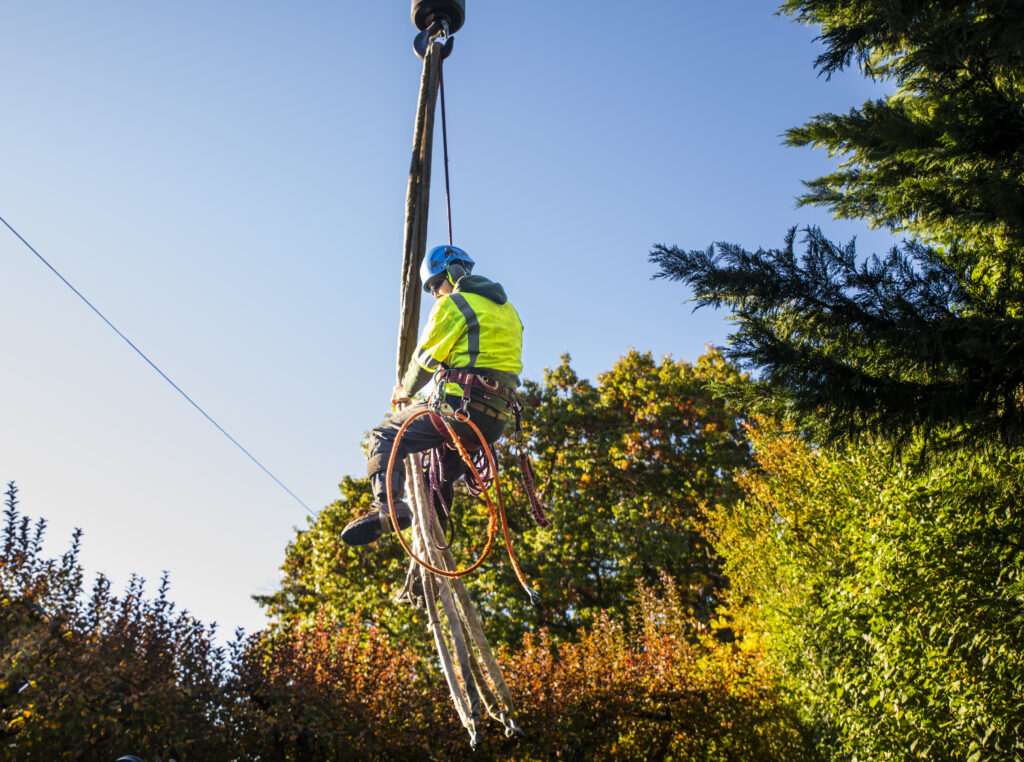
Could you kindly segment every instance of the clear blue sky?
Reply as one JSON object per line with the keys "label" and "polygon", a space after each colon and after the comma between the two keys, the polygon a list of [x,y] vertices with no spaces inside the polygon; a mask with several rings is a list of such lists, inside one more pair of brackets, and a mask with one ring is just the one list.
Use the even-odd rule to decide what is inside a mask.
{"label": "clear blue sky", "polygon": [[[365,474],[359,440],[385,415],[394,375],[404,203],[421,63],[413,53],[408,0],[160,3],[41,1],[6,6],[0,38],[4,115],[0,123],[0,213],[195,400],[315,510],[335,500],[341,476]],[[525,322],[525,376],[536,378],[568,351],[579,374],[592,379],[631,347],[690,360],[727,335],[725,315],[692,310],[680,285],[653,280],[647,254],[654,242],[697,248],[722,239],[750,246],[778,246],[790,225],[820,224],[836,239],[857,235],[866,252],[889,239],[794,204],[801,182],[829,169],[827,156],[781,146],[780,133],[819,112],[845,110],[883,91],[851,73],[827,82],[813,72],[814,32],[774,15],[772,2],[641,0],[631,3],[467,0],[467,21],[446,68],[455,239],[478,261],[478,271],[503,283]],[[62,553],[75,526],[85,529],[83,557],[89,573],[106,572],[119,590],[133,571],[147,578],[151,592],[162,570],[170,570],[173,600],[206,621],[255,631],[264,621],[249,595],[275,589],[286,543],[308,514],[166,384],[6,230],[0,228],[0,480],[18,482],[24,512],[50,520],[48,552]],[[432,240],[446,241],[440,161],[434,166]]]}

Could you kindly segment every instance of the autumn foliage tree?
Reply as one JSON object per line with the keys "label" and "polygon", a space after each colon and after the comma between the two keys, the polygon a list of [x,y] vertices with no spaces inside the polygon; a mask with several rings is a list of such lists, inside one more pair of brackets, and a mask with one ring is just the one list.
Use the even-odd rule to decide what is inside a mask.
{"label": "autumn foliage tree", "polygon": [[760,759],[815,760],[814,748],[792,710],[781,699],[759,649],[746,643],[727,643],[716,633],[722,622],[703,623],[694,619],[684,590],[665,574],[653,587],[639,582],[626,616],[618,620],[603,612],[571,642],[553,644],[546,630],[525,635],[521,649],[505,649],[510,686],[521,707],[520,718],[531,734],[514,756],[518,759],[673,760],[700,762],[716,760]]}
{"label": "autumn foliage tree", "polygon": [[356,615],[339,621],[324,611],[300,626],[294,622],[257,634],[234,644],[231,673],[221,699],[228,709],[228,721],[222,729],[236,759],[271,759],[282,762],[345,759],[446,759],[465,748],[465,734],[450,706],[446,687],[433,667],[378,627],[367,627]]}
{"label": "autumn foliage tree", "polygon": [[41,549],[46,524],[42,519],[34,524],[17,509],[17,490],[12,482],[7,490],[0,583],[0,653],[4,671],[0,683],[0,743],[19,760],[110,760],[131,752],[149,759],[225,759],[224,737],[216,731],[224,654],[213,644],[213,630],[176,608],[168,599],[168,581],[163,579],[155,599],[145,599],[142,579],[133,578],[122,596],[111,595],[109,582],[100,575],[87,596],[79,560],[80,532],[75,533],[70,549],[58,559],[42,558]]}
{"label": "autumn foliage tree", "polygon": [[[185,614],[174,614],[164,581],[155,600],[145,600],[141,581],[133,581],[123,600],[112,596],[103,580],[86,596],[77,559],[78,541],[58,560],[41,557],[42,521],[34,525],[17,511],[14,486],[9,487],[2,564],[3,597],[0,612],[0,642],[5,664],[0,725],[6,758],[22,760],[110,760],[131,752],[147,760],[221,762],[256,760],[299,762],[310,759],[447,760],[467,755],[466,736],[449,703],[447,689],[429,661],[415,654],[401,637],[367,624],[358,614],[338,618],[323,610],[309,618],[293,618],[249,637],[237,637],[225,649],[209,647],[210,631]],[[715,633],[721,623],[694,621],[687,602],[687,589],[664,575],[655,587],[639,583],[621,618],[600,612],[568,642],[556,642],[544,629],[526,636],[522,645],[498,650],[526,736],[507,739],[496,722],[472,755],[480,760],[625,759],[731,760],[741,758],[814,758],[795,715],[782,703],[758,649],[726,642]]]}
{"label": "autumn foliage tree", "polygon": [[[759,649],[726,642],[715,633],[720,624],[694,621],[683,589],[665,575],[655,587],[639,584],[622,618],[600,613],[569,642],[555,642],[546,630],[527,634],[519,646],[502,645],[499,654],[524,736],[507,739],[498,723],[484,724],[481,745],[471,753],[476,760],[545,760],[554,759],[641,760],[668,758],[696,762],[739,759],[814,759],[814,750],[794,712],[781,700]],[[319,616],[301,626],[297,621],[257,637],[246,647],[235,686],[246,708],[236,714],[236,749],[269,753],[276,760],[329,759],[453,759],[468,754],[465,733],[451,708],[447,690],[431,665],[378,628],[365,629],[354,617],[346,623]]]}
{"label": "autumn foliage tree", "polygon": [[[545,627],[554,640],[564,640],[603,611],[620,617],[628,608],[638,580],[654,585],[666,571],[686,589],[687,604],[695,616],[708,618],[722,584],[717,558],[693,520],[704,502],[727,502],[737,495],[733,477],[749,457],[740,428],[741,417],[707,392],[707,383],[739,380],[738,370],[712,350],[692,364],[630,350],[594,384],[573,372],[568,356],[539,383],[527,381],[523,386],[525,443],[535,466],[537,487],[548,508],[552,526],[540,530],[531,520],[510,436],[500,445],[501,479],[515,550],[526,576],[540,593],[540,605],[531,607],[499,547],[471,582],[472,593],[491,637],[513,643],[525,632]],[[339,540],[340,528],[372,498],[365,480],[343,480],[343,499],[328,507],[293,539],[287,550],[281,590],[260,599],[276,619],[307,618],[322,606],[336,615],[355,614],[408,640],[414,650],[426,642],[418,619],[390,599],[403,583],[407,561],[399,544],[387,538],[369,549],[349,549]],[[454,546],[461,560],[473,558],[481,551],[486,532],[486,510],[464,492],[456,501]]]}

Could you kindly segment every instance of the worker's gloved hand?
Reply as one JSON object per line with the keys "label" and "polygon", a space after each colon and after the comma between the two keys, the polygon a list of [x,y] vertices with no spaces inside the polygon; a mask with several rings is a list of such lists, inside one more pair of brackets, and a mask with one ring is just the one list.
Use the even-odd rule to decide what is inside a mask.
{"label": "worker's gloved hand", "polygon": [[402,385],[396,385],[393,390],[391,400],[392,407],[397,407],[411,402],[410,398],[406,396]]}

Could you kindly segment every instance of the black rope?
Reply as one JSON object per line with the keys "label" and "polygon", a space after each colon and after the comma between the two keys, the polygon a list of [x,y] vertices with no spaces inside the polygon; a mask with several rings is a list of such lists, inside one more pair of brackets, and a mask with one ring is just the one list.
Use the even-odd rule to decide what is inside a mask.
{"label": "black rope", "polygon": [[443,71],[443,57],[439,64],[439,88],[442,123],[442,133],[445,179],[446,203],[449,241],[450,246],[454,245],[453,241],[451,208],[448,153],[446,125],[446,116]]}
{"label": "black rope", "polygon": [[282,482],[208,414],[172,380],[73,285],[59,272],[0,215],[0,221],[48,268],[146,362],[171,386],[197,410],[217,429],[285,491],[316,518],[318,516]]}

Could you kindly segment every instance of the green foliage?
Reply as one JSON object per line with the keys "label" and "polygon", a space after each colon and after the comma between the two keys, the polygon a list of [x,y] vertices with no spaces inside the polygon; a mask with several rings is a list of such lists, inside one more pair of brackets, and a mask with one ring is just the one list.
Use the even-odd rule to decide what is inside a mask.
{"label": "green foliage", "polygon": [[[740,374],[717,352],[708,352],[693,365],[631,351],[594,385],[576,376],[565,356],[560,366],[547,372],[543,384],[526,382],[524,429],[536,468],[537,484],[548,507],[553,526],[540,530],[530,520],[517,460],[506,444],[502,446],[501,481],[515,550],[527,578],[541,593],[541,605],[531,608],[498,542],[483,571],[471,577],[471,592],[492,638],[512,643],[526,631],[547,628],[555,640],[567,638],[603,610],[623,616],[638,580],[653,584],[664,571],[685,582],[690,607],[697,616],[708,617],[722,582],[717,559],[693,523],[699,505],[707,501],[728,501],[735,492],[731,475],[748,461],[737,415],[705,391],[709,382],[737,381]],[[342,526],[372,499],[366,481],[347,479],[341,485],[345,498],[329,507],[288,545],[281,592],[259,599],[274,617],[307,619],[321,607],[339,618],[356,612],[406,641],[411,649],[430,649],[418,615],[390,601],[404,581],[406,562],[402,549],[392,537],[365,549],[350,549],[338,539]],[[486,533],[486,509],[463,492],[457,499],[454,550],[464,565],[481,553]]]}
{"label": "green foliage", "polygon": [[708,514],[709,525],[732,582],[732,611],[748,641],[759,642],[784,674],[797,703],[805,707],[807,720],[819,722],[822,744],[840,758],[882,760],[937,759],[1012,760],[1024,754],[1024,536],[1024,453],[955,454],[922,473],[913,451],[903,456],[879,447],[853,445],[840,452],[818,450],[767,425],[752,435],[758,467],[742,480],[747,497],[730,508]]}
{"label": "green foliage", "polygon": [[[867,76],[893,79],[897,92],[842,115],[824,114],[786,135],[790,144],[822,147],[845,160],[836,172],[810,183],[801,203],[827,206],[837,215],[914,236],[885,256],[858,260],[853,244],[838,247],[815,229],[807,230],[798,255],[794,228],[781,249],[751,252],[723,242],[696,252],[658,245],[651,254],[662,276],[691,284],[699,305],[729,306],[737,323],[727,356],[761,372],[755,384],[721,384],[716,389],[742,404],[789,420],[804,438],[763,421],[751,436],[757,466],[740,481],[747,497],[707,512],[707,530],[731,580],[730,611],[745,643],[764,649],[806,721],[817,726],[818,748],[829,757],[847,760],[1017,760],[1024,757],[1024,514],[1020,497],[1024,482],[1024,285],[1024,6],[1003,2],[885,2],[881,0],[789,0],[781,11],[820,28],[826,48],[817,65],[828,76],[856,61]],[[807,439],[838,446],[818,450]]]}
{"label": "green foliage", "polygon": [[307,519],[307,527],[297,532],[286,548],[280,591],[255,598],[277,623],[309,621],[322,614],[340,620],[356,617],[367,626],[379,627],[409,643],[417,652],[429,653],[429,641],[423,635],[423,625],[416,612],[405,606],[396,605],[393,598],[402,588],[409,562],[401,546],[392,538],[361,550],[348,547],[340,539],[341,530],[355,516],[366,510],[374,498],[368,478],[355,479],[346,475],[339,486],[343,497],[321,510],[315,519]]}
{"label": "green foliage", "polygon": [[527,605],[507,564],[491,564],[472,586],[485,621],[502,624],[499,639],[513,641],[524,631],[546,628],[554,639],[569,638],[580,625],[593,623],[597,611],[624,616],[638,581],[654,585],[667,572],[684,587],[691,613],[700,618],[709,617],[723,583],[716,556],[693,521],[701,504],[708,501],[729,502],[736,493],[732,475],[748,463],[748,452],[740,428],[740,417],[707,391],[708,383],[739,381],[738,371],[713,349],[692,364],[665,357],[658,363],[649,354],[632,350],[592,384],[574,373],[565,355],[559,367],[546,371],[543,385],[529,381],[524,385],[527,404],[523,425],[552,523],[546,530],[533,527],[513,457],[505,455],[503,487],[510,514],[516,522],[515,546],[527,578],[538,588],[542,599],[538,608]]}

